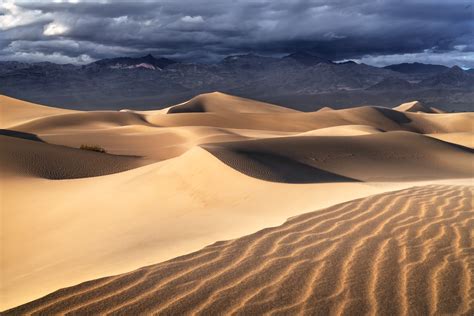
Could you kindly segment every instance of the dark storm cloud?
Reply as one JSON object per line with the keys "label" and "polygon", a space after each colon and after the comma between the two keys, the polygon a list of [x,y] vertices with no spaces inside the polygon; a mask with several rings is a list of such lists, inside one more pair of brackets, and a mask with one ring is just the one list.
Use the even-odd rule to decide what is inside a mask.
{"label": "dark storm cloud", "polygon": [[35,60],[44,59],[61,62],[85,62],[106,57],[151,53],[173,57],[206,61],[218,59],[229,54],[251,52],[272,55],[280,55],[300,50],[311,51],[335,60],[354,59],[381,64],[398,60],[405,61],[410,58],[423,58],[447,64],[457,63],[470,67],[474,66],[474,19],[471,1],[399,1],[303,0],[283,1],[265,0],[245,1],[241,0],[223,1],[212,0],[176,1],[99,2],[81,2],[73,1],[58,3],[47,1],[21,2],[3,2],[0,6],[2,14],[0,18],[0,59]]}

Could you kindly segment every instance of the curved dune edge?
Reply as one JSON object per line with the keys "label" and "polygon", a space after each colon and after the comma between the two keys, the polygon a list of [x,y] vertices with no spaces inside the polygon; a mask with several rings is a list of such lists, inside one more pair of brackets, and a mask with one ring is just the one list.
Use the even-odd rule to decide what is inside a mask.
{"label": "curved dune edge", "polygon": [[272,104],[248,99],[217,92],[207,93],[199,95],[183,103],[169,107],[166,112],[167,114],[188,113],[219,112],[231,114],[232,113],[297,113],[299,111],[284,107],[279,106]]}
{"label": "curved dune edge", "polygon": [[80,111],[51,107],[33,103],[17,99],[0,94],[0,128],[9,128],[9,127],[25,123],[32,119],[70,113],[80,113]]}
{"label": "curved dune edge", "polygon": [[426,135],[446,142],[447,142],[459,145],[473,149],[474,149],[474,133],[470,132],[466,132],[462,133],[444,133],[432,134],[428,134]]}
{"label": "curved dune edge", "polygon": [[385,131],[366,125],[342,125],[312,130],[298,134],[296,136],[355,136],[366,135],[384,132]]}
{"label": "curved dune edge", "polygon": [[201,146],[233,169],[252,177],[268,181],[292,183],[315,183],[372,181],[411,181],[462,178],[470,178],[474,175],[472,167],[472,149],[455,145],[413,132],[391,132],[352,136],[296,136],[206,144]]}
{"label": "curved dune edge", "polygon": [[403,112],[411,112],[434,113],[445,113],[445,112],[437,108],[433,107],[428,107],[424,106],[421,102],[417,101],[414,101],[410,102],[404,103],[392,109]]}
{"label": "curved dune edge", "polygon": [[471,229],[474,224],[474,211],[472,206],[473,186],[428,185],[373,196],[333,206],[326,209],[293,217],[281,226],[266,229],[238,239],[218,242],[196,252],[128,273],[87,282],[57,291],[42,298],[7,311],[2,315],[13,315],[35,313],[47,315],[60,313],[87,314],[149,314],[154,313],[180,315],[188,313],[203,314],[234,314],[243,315],[268,313],[293,314],[411,314],[446,314],[471,315],[474,311],[472,251]]}

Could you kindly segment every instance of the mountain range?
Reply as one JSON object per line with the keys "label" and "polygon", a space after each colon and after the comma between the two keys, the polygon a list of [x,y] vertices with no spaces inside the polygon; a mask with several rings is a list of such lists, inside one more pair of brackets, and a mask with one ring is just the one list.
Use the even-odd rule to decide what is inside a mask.
{"label": "mountain range", "polygon": [[338,63],[304,52],[297,52],[280,58],[268,57],[251,54],[229,56],[214,64],[204,64],[180,62],[171,59],[149,55],[137,58],[125,57],[102,59],[86,65],[56,64],[47,62],[29,63],[10,61],[0,62],[0,93],[37,103],[80,109],[163,108],[170,104],[184,101],[197,94],[214,91],[219,91],[269,102],[306,111],[312,111],[328,105],[334,108],[371,104],[390,106],[417,99],[429,106],[434,106],[447,111],[471,111],[474,97],[474,75],[472,70],[465,71],[456,66],[450,67],[418,63],[407,63],[392,65],[381,68],[351,61]]}

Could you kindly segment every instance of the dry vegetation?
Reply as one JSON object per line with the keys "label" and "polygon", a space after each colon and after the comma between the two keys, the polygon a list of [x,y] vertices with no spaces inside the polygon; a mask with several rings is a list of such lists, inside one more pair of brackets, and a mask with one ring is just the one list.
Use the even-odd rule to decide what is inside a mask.
{"label": "dry vegetation", "polygon": [[102,153],[106,153],[106,151],[103,147],[96,145],[88,145],[82,144],[79,148],[83,150],[87,150]]}

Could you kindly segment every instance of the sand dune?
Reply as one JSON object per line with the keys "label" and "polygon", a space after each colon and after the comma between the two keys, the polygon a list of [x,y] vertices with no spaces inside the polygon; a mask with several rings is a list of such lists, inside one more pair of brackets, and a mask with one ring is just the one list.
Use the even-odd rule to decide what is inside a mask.
{"label": "sand dune", "polygon": [[[205,143],[287,136],[296,136],[300,134],[307,136],[350,136],[389,131],[408,131],[435,134],[472,133],[474,117],[472,113],[444,114],[406,113],[384,108],[368,107],[307,113],[298,112],[275,106],[218,93],[211,93],[194,98],[189,104],[199,103],[206,107],[206,112],[166,114],[163,110],[155,111],[101,111],[83,112],[49,108],[4,97],[0,101],[6,119],[2,120],[2,128],[33,134],[48,142],[77,148],[82,144],[98,144],[113,154],[142,156],[158,161],[178,156],[194,146]],[[442,140],[448,140],[453,138],[443,136]]]}
{"label": "sand dune", "polygon": [[158,114],[146,116],[146,120],[151,124],[164,127],[181,126],[210,126],[224,128],[230,128],[295,132],[303,132],[328,127],[344,125],[366,125],[378,129],[386,131],[402,130],[423,133],[464,132],[471,132],[473,128],[471,123],[474,118],[473,113],[442,114],[410,113],[401,112],[386,108],[372,107],[366,107],[305,113],[235,113],[231,115],[216,112],[194,113],[183,113],[171,115]]}
{"label": "sand dune", "polygon": [[417,101],[414,101],[410,102],[404,103],[394,108],[394,110],[405,112],[410,112],[435,113],[445,113],[441,110],[433,107],[425,107],[421,102]]}
{"label": "sand dune", "polygon": [[452,178],[469,178],[473,176],[472,153],[471,149],[454,145],[436,140],[429,137],[407,132],[388,132],[370,135],[343,137],[337,136],[329,137],[284,137],[268,139],[241,141],[204,145],[203,147],[231,167],[250,176],[266,180],[296,183],[313,182],[370,181],[405,181]]}
{"label": "sand dune", "polygon": [[383,131],[367,125],[343,125],[341,126],[337,126],[317,129],[297,134],[297,136],[354,136],[371,134],[383,132]]}
{"label": "sand dune", "polygon": [[326,111],[335,110],[333,108],[328,106],[323,106],[325,107],[321,107],[318,111]]}
{"label": "sand dune", "polygon": [[167,113],[171,114],[174,113],[196,113],[204,112],[231,113],[285,113],[298,112],[298,111],[291,109],[253,100],[233,96],[218,92],[199,95],[190,100],[178,105],[173,106],[168,109]]}
{"label": "sand dune", "polygon": [[70,113],[75,113],[76,111],[69,110],[49,107],[28,102],[12,98],[4,95],[0,95],[0,128],[8,128],[15,125],[21,124],[33,119],[55,115]]}
{"label": "sand dune", "polygon": [[355,182],[317,183],[298,185],[262,181],[245,175],[229,167],[205,150],[197,147],[178,157],[120,173],[97,177],[57,181],[28,177],[2,177],[2,254],[1,263],[2,271],[1,296],[2,309],[15,306],[61,288],[87,280],[127,271],[191,252],[217,240],[235,238],[269,226],[279,225],[287,218],[305,212],[373,194],[413,185],[409,183],[380,184]]}
{"label": "sand dune", "polygon": [[474,149],[474,133],[470,132],[463,132],[459,133],[446,133],[428,134],[429,136],[448,142],[456,144],[473,149]]}
{"label": "sand dune", "polygon": [[[74,130],[83,128],[100,129],[123,126],[138,125],[157,127],[188,126],[202,126],[241,129],[248,129],[287,132],[306,132],[317,129],[345,125],[363,125],[384,131],[402,130],[423,133],[473,132],[473,113],[441,114],[434,115],[423,113],[400,112],[395,110],[377,107],[365,107],[337,110],[304,113],[240,98],[235,102],[234,97],[221,94],[211,94],[197,97],[198,101],[202,96],[209,103],[213,105],[211,109],[218,108],[212,111],[176,113],[172,115],[159,111],[103,111],[63,113],[64,110],[58,110],[58,114],[49,116],[37,114],[42,111],[43,107],[35,105],[31,111],[37,119],[32,119],[29,113],[17,119],[9,119],[2,127],[36,134],[67,129]],[[2,106],[16,109],[17,105],[2,100]],[[15,115],[19,115],[16,110],[11,110]],[[229,108],[233,108],[233,112],[225,111]]]}
{"label": "sand dune", "polygon": [[123,126],[136,125],[147,125],[147,122],[140,115],[130,112],[100,111],[93,111],[89,112],[84,112],[70,113],[38,118],[22,124],[16,125],[11,128],[16,130],[33,132],[37,134],[39,133],[52,132],[64,130],[85,129],[103,129]]}
{"label": "sand dune", "polygon": [[[366,106],[358,108],[303,113],[264,103],[211,92],[167,109],[152,111],[72,111],[47,107],[0,96],[1,121],[0,140],[0,205],[2,214],[0,309],[10,308],[38,298],[59,289],[90,280],[121,273],[190,253],[218,240],[234,239],[268,227],[281,225],[287,218],[355,199],[420,185],[437,184],[473,184],[472,145],[474,115],[470,113],[433,114]],[[385,249],[377,261],[381,266],[398,254],[394,248],[384,248],[378,242],[391,236],[385,228],[408,233],[396,236],[399,243],[414,238],[417,251],[422,235],[428,246],[443,254],[452,248],[435,244],[427,237],[441,220],[450,221],[442,215],[457,208],[456,203],[466,204],[468,189],[455,187],[427,187],[406,193],[408,205],[424,207],[400,208],[408,218],[401,222],[388,222],[375,231],[369,231],[379,224],[366,218],[357,223],[357,217],[370,211],[357,207],[358,203],[374,203],[384,215],[392,212],[392,205],[399,205],[399,193],[370,199],[366,202],[357,201],[331,221],[339,232],[352,215],[357,225],[370,226],[365,234],[329,235],[318,241],[322,245],[329,243],[335,247],[313,251],[313,259],[297,256],[285,259],[269,256],[269,261],[254,263],[262,257],[251,255],[255,269],[264,269],[258,281],[263,287],[242,289],[232,278],[250,267],[231,258],[245,247],[250,255],[265,244],[252,248],[253,238],[274,230],[269,229],[238,241],[220,243],[204,251],[215,248],[216,267],[203,252],[199,259],[189,255],[191,265],[160,272],[162,268],[145,268],[127,275],[103,280],[103,288],[96,281],[58,292],[51,298],[83,288],[85,296],[63,297],[51,306],[44,301],[33,308],[60,311],[82,308],[87,300],[91,312],[97,308],[116,309],[119,305],[99,302],[108,296],[113,300],[123,294],[127,296],[123,303],[135,307],[127,289],[138,290],[137,303],[149,294],[141,282],[157,286],[155,277],[164,282],[175,277],[179,282],[163,288],[162,308],[177,312],[190,301],[179,298],[198,283],[198,275],[190,274],[182,283],[181,274],[188,270],[217,273],[225,261],[234,267],[226,285],[209,280],[209,298],[219,304],[223,298],[230,304],[224,306],[247,314],[267,308],[264,302],[283,305],[281,312],[294,313],[286,302],[309,286],[296,276],[305,271],[315,278],[322,273],[322,289],[328,288],[333,280],[320,259],[327,255],[336,268],[348,271],[352,261],[336,261],[331,249],[340,254],[347,248],[350,256],[374,244]],[[455,252],[439,267],[432,290],[423,287],[417,302],[430,293],[435,293],[420,310],[453,311],[455,303],[461,306],[454,313],[466,312],[465,301],[473,300],[456,289],[457,294],[443,301],[439,295],[453,290],[453,282],[463,270],[462,263],[450,264],[462,254]],[[323,290],[322,309],[338,303],[340,309],[367,298],[354,299],[354,293],[365,287],[351,275],[347,275],[346,283],[356,282],[349,291]],[[428,210],[439,207],[432,225],[417,231],[418,220],[429,219]],[[107,154],[77,149],[81,144],[102,146]],[[443,228],[443,235],[462,227],[466,223],[462,221]],[[378,295],[390,296],[393,291],[377,283]],[[306,307],[296,307],[311,314],[312,294],[308,294]],[[429,191],[441,199],[409,197],[414,194],[422,195]],[[407,272],[417,261],[404,264],[402,256],[399,268]],[[300,238],[302,243],[320,235],[315,231]],[[234,285],[240,298],[227,300]],[[299,290],[281,292],[281,282]],[[207,313],[205,300],[200,300],[196,306]],[[384,309],[383,301],[372,299],[376,307]],[[427,247],[420,259],[432,253]],[[237,247],[230,250],[223,246],[231,244]],[[206,295],[200,290],[191,295]],[[174,301],[165,297],[177,294]],[[221,311],[217,305],[210,311]],[[364,273],[359,266],[354,272]],[[89,284],[98,291],[89,291]],[[316,267],[307,265],[318,261]]]}
{"label": "sand dune", "polygon": [[474,310],[472,257],[472,228],[474,216],[471,197],[474,193],[472,187],[430,185],[368,197],[292,218],[280,226],[262,230],[254,234],[237,239],[215,243],[199,251],[163,263],[142,268],[129,273],[87,282],[55,292],[40,299],[8,311],[3,315],[14,315],[32,313],[45,315],[58,314],[153,314],[174,315],[195,314],[200,315],[233,314],[237,315],[276,314],[358,314],[420,315],[441,314],[472,315]]}
{"label": "sand dune", "polygon": [[16,176],[35,177],[49,179],[67,179],[91,177],[115,173],[139,167],[149,163],[148,161],[139,157],[123,156],[119,156],[72,148],[44,143],[40,141],[36,141],[21,139],[16,137],[0,136],[1,147],[0,156],[0,171],[4,175],[8,173]]}

